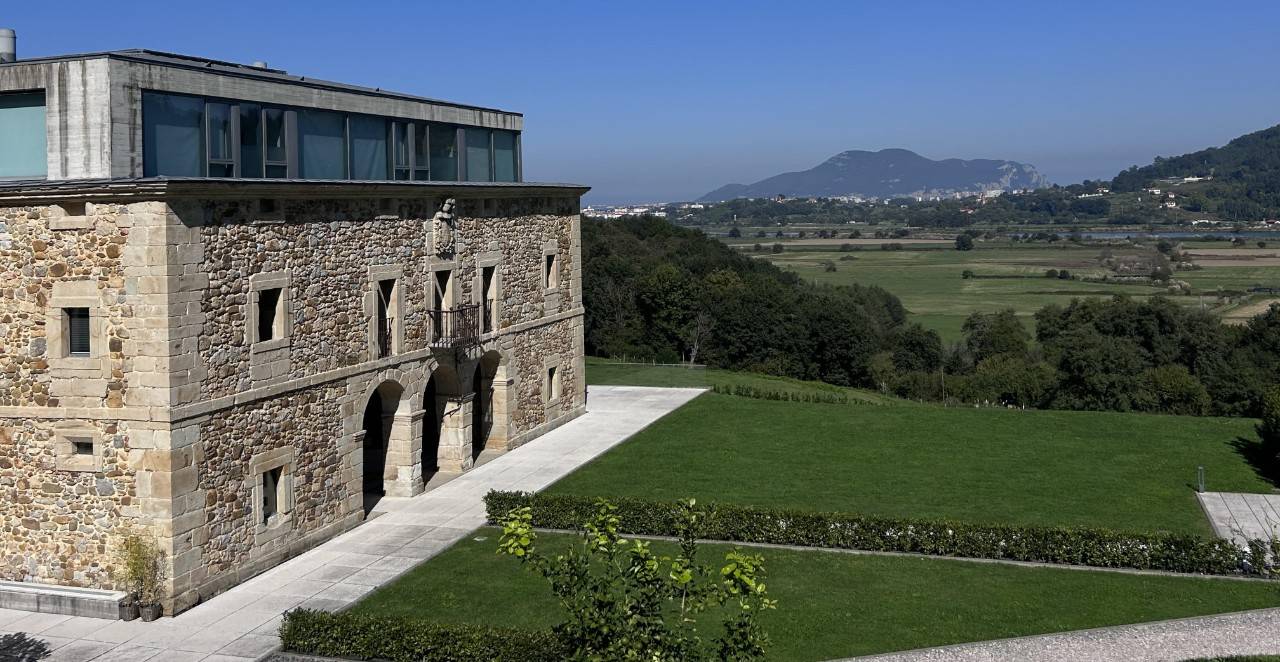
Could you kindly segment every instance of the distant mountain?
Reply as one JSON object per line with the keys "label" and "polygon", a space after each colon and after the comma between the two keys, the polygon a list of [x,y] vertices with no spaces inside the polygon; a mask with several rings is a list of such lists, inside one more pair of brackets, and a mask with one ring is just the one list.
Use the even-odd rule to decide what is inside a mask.
{"label": "distant mountain", "polygon": [[952,193],[1048,187],[1048,182],[1033,166],[1012,161],[984,159],[966,160],[958,159],[932,160],[905,149],[885,149],[876,152],[856,150],[842,152],[810,170],[780,174],[749,185],[729,184],[704,195],[699,201],[712,202],[744,197],[772,197],[780,194],[790,197],[825,197],[849,195],[882,198],[916,195],[944,195]]}

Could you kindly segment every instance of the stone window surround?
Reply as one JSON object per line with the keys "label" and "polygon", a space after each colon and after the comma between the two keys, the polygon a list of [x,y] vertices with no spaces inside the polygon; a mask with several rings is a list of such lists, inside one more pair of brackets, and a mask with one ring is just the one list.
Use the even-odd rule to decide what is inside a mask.
{"label": "stone window surround", "polygon": [[[49,358],[50,367],[57,369],[98,370],[109,376],[107,341],[105,334],[105,322],[102,317],[101,302],[96,280],[55,281],[46,313],[46,353]],[[67,321],[64,308],[88,308],[90,316],[90,356],[73,356],[69,354]]]}
{"label": "stone window surround", "polygon": [[[252,355],[288,347],[291,341],[292,329],[292,311],[291,270],[252,274],[249,279],[250,289],[244,317],[246,321],[246,337],[251,339],[250,354]],[[277,305],[277,316],[275,322],[276,337],[268,341],[257,342],[258,312],[259,296],[263,290],[279,288],[281,292]]]}
{"label": "stone window surround", "polygon": [[[543,359],[542,378],[544,385],[542,397],[545,409],[550,409],[560,404],[562,393],[560,386],[563,378],[561,358],[557,356],[548,356]],[[550,373],[553,368],[555,372],[554,377]]]}
{"label": "stone window surround", "polygon": [[[246,483],[246,487],[252,494],[252,511],[254,519],[254,542],[258,545],[266,544],[293,529],[293,476],[295,464],[295,449],[291,447],[283,447],[255,454],[249,461]],[[263,476],[266,472],[278,468],[282,470],[277,487],[277,510],[274,520],[267,522],[261,521],[259,511],[263,502]]]}
{"label": "stone window surround", "polygon": [[368,326],[369,356],[376,359],[378,355],[377,320],[377,308],[380,283],[386,280],[396,280],[388,314],[392,321],[391,334],[391,355],[395,356],[404,352],[404,314],[405,308],[403,299],[404,267],[398,263],[387,265],[370,265],[367,269],[368,278],[366,296],[366,314],[369,321]]}
{"label": "stone window surround", "polygon": [[429,260],[427,264],[427,272],[429,276],[426,285],[426,292],[425,307],[430,308],[434,300],[434,294],[436,274],[440,272],[450,272],[451,286],[448,299],[442,303],[447,311],[454,308],[457,302],[457,283],[453,281],[458,272],[458,262],[455,258],[446,260]]}
{"label": "stone window surround", "polygon": [[[543,272],[544,294],[560,293],[564,280],[559,275],[562,268],[559,242],[555,239],[548,239],[543,244],[543,262],[540,266]],[[545,264],[547,257],[555,257],[551,272],[547,272]]]}
{"label": "stone window surround", "polygon": [[[102,440],[100,432],[95,428],[84,426],[57,427],[54,431],[55,463],[55,469],[60,471],[81,472],[98,472],[102,470]],[[91,441],[93,448],[92,455],[80,455],[76,453],[74,443],[78,441]]]}
{"label": "stone window surround", "polygon": [[502,262],[502,251],[488,251],[477,256],[476,261],[475,281],[472,292],[476,302],[483,306],[488,304],[483,299],[484,289],[483,278],[484,268],[494,268],[494,276],[493,293],[495,304],[492,314],[493,320],[493,332],[483,333],[480,338],[489,338],[497,336],[502,330],[499,325],[499,320],[501,316],[502,292],[502,280],[500,266]]}
{"label": "stone window surround", "polygon": [[55,213],[49,220],[49,228],[56,231],[61,230],[71,230],[90,229],[95,226],[92,217],[93,209],[93,202],[73,203],[69,202],[51,206]]}

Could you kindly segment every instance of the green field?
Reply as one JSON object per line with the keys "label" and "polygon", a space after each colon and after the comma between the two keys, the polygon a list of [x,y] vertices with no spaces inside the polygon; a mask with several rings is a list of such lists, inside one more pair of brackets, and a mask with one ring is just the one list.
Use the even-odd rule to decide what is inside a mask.
{"label": "green field", "polygon": [[[948,245],[913,245],[910,240],[885,239],[859,245],[859,250],[839,251],[842,240],[781,240],[786,249],[782,254],[756,253],[749,249],[755,241],[770,246],[775,240],[742,239],[732,243],[810,281],[822,283],[878,285],[899,297],[910,314],[910,319],[939,332],[947,343],[959,340],[964,319],[973,312],[988,312],[1011,308],[1026,320],[1028,330],[1035,328],[1031,316],[1044,305],[1068,303],[1072,298],[1124,294],[1140,299],[1162,293],[1162,289],[1143,285],[1091,283],[1074,280],[1054,280],[1042,277],[1047,269],[1067,270],[1076,275],[1103,276],[1109,272],[1098,263],[1104,247],[1063,242],[1055,244],[1014,244],[1006,241],[980,242],[973,251],[956,251]],[[1189,282],[1195,291],[1194,296],[1178,296],[1173,299],[1187,305],[1215,306],[1214,294],[1220,290],[1245,290],[1256,285],[1280,286],[1280,262],[1272,257],[1280,247],[1264,249],[1241,248],[1241,259],[1198,259],[1203,269],[1178,271],[1174,277]],[[1220,251],[1231,247],[1227,242],[1197,242],[1190,245],[1196,250]],[[878,249],[880,243],[904,243],[904,251],[886,251]],[[979,278],[963,279],[965,270],[973,271]],[[826,271],[827,262],[835,263],[836,272]],[[1121,253],[1132,249],[1112,247],[1112,252]]]}
{"label": "green field", "polygon": [[1098,412],[1032,411],[957,408],[904,404],[885,406],[833,405],[767,401],[708,393],[664,418],[620,446],[548,488],[551,493],[676,499],[685,497],[762,506],[997,523],[1100,526],[1114,529],[1212,534],[1193,494],[1197,466],[1205,466],[1209,490],[1270,493],[1272,485],[1254,472],[1236,446],[1257,443],[1252,420]]}
{"label": "green field", "polygon": [[[765,549],[767,585],[780,607],[762,617],[774,643],[769,660],[808,661],[973,641],[1276,606],[1280,604],[1280,588],[1272,584],[1221,579],[1153,576],[1014,566],[943,559],[864,556],[832,552]],[[547,629],[563,619],[546,581],[521,567],[516,560],[495,553],[500,530],[486,527],[353,607],[354,612],[397,615],[448,623],[472,623]],[[722,558],[727,546],[705,545],[699,557],[708,564]],[[573,537],[545,535],[540,542],[548,552],[572,542]],[[672,554],[671,545],[655,543],[655,552]]]}

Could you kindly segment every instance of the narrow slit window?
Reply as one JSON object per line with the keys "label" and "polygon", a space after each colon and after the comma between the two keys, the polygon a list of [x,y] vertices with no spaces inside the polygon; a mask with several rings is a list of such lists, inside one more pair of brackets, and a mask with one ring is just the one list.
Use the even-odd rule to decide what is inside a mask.
{"label": "narrow slit window", "polygon": [[556,400],[560,397],[559,381],[557,378],[557,367],[553,366],[547,368],[545,389],[546,397],[548,402]]}
{"label": "narrow slit window", "polygon": [[378,281],[378,292],[376,328],[379,358],[390,356],[393,351],[393,340],[394,316],[393,305],[396,283],[395,279]]}
{"label": "narrow slit window", "polygon": [[86,357],[92,354],[92,343],[90,329],[90,312],[88,308],[66,308],[65,313],[67,345],[67,355],[72,356]]}
{"label": "narrow slit window", "polygon": [[545,289],[551,289],[559,286],[559,273],[557,255],[553,253],[545,256],[544,285]]}
{"label": "narrow slit window", "polygon": [[280,308],[282,288],[268,288],[260,291],[258,295],[257,342],[269,341],[278,337],[277,331],[282,320]]}
{"label": "narrow slit window", "polygon": [[272,524],[278,512],[279,504],[279,489],[282,473],[282,466],[266,471],[262,473],[262,498],[261,523],[265,525]]}
{"label": "narrow slit window", "polygon": [[496,286],[497,270],[495,266],[482,267],[482,333],[493,333],[497,314],[497,301]]}

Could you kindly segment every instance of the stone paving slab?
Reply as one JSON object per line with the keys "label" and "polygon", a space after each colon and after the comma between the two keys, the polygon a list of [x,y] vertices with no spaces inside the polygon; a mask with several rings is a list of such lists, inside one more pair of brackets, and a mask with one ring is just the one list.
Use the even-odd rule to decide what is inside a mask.
{"label": "stone paving slab", "polygon": [[1216,535],[1224,539],[1230,540],[1244,547],[1249,539],[1269,539],[1280,536],[1280,494],[1266,494],[1205,492],[1197,494],[1201,507],[1210,521]]}
{"label": "stone paving slab", "polygon": [[1264,609],[1219,615],[1086,630],[1055,634],[989,641],[854,658],[844,661],[911,662],[1154,662],[1176,661],[1205,657],[1280,654],[1280,641],[1275,634],[1280,626],[1280,609]]}
{"label": "stone paving slab", "polygon": [[486,521],[482,498],[489,490],[540,490],[701,394],[704,390],[594,385],[590,387],[587,413],[424,494],[408,498],[383,498],[375,508],[376,518],[176,616],[151,623],[130,622],[0,609],[0,647],[41,642],[48,654],[41,662],[253,662],[267,656],[280,644],[276,633],[283,613],[297,606],[334,611],[348,606],[471,533]]}

